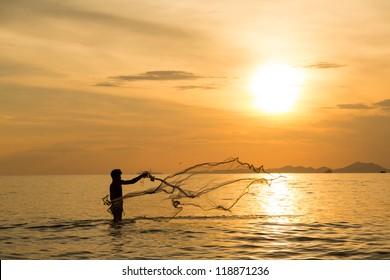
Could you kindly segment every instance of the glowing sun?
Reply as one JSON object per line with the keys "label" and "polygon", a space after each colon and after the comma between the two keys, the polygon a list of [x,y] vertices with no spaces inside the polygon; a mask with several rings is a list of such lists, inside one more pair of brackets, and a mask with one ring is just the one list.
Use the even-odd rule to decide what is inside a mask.
{"label": "glowing sun", "polygon": [[280,64],[272,64],[268,65],[265,65],[258,70],[252,78],[250,86],[250,89],[254,96],[254,103],[257,108],[264,112],[274,114],[278,114],[290,112],[293,108],[301,90],[302,84],[304,80],[304,74],[302,69]]}

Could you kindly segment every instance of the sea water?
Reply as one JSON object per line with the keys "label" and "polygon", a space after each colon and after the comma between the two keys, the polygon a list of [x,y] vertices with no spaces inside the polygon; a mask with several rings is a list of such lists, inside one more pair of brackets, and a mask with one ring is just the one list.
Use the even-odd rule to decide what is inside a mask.
{"label": "sea water", "polygon": [[[284,174],[284,177],[274,181],[271,185],[254,185],[244,197],[229,211],[207,211],[189,207],[174,218],[169,220],[170,209],[162,213],[160,205],[161,197],[152,195],[126,201],[124,221],[118,224],[111,222],[112,218],[100,199],[109,193],[110,176],[0,176],[0,259],[104,259],[233,259],[297,260],[308,259],[336,260],[349,259],[390,259],[390,174]],[[124,187],[124,192],[142,189],[147,182]],[[137,206],[143,213],[136,213],[126,208],[130,204]],[[215,176],[244,176],[238,175],[220,174]],[[123,175],[124,180],[133,177]]]}

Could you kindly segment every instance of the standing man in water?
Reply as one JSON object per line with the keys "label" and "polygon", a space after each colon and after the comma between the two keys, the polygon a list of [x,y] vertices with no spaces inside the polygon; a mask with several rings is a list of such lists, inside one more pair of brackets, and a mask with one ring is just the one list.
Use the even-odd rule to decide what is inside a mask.
{"label": "standing man in water", "polygon": [[121,198],[123,196],[122,191],[122,185],[134,184],[135,183],[139,181],[140,179],[145,178],[150,176],[149,172],[146,171],[141,174],[138,176],[130,180],[123,180],[121,179],[121,175],[122,173],[120,169],[115,169],[111,171],[112,182],[110,185],[110,199],[112,203],[110,208],[114,218],[114,222],[118,222],[122,220],[123,204],[123,202]]}

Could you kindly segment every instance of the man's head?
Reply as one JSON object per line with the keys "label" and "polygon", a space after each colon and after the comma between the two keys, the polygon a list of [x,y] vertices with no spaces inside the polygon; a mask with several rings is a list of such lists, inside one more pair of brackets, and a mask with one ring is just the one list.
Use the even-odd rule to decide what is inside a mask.
{"label": "man's head", "polygon": [[111,171],[111,175],[112,179],[116,179],[120,178],[122,173],[120,169],[115,169]]}

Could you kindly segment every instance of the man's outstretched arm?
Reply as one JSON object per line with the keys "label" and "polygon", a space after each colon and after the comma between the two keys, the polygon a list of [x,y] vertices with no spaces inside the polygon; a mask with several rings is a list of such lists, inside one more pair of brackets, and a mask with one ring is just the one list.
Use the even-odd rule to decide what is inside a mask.
{"label": "man's outstretched arm", "polygon": [[138,176],[130,180],[122,180],[121,183],[124,184],[132,184],[136,183],[143,178],[145,178],[149,176],[149,172],[146,171],[144,172]]}

